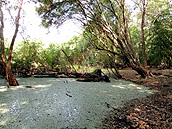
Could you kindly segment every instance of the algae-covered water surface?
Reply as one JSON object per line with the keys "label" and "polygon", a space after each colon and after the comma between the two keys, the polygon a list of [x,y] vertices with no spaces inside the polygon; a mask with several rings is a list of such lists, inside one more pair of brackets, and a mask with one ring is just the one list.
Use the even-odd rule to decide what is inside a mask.
{"label": "algae-covered water surface", "polygon": [[[39,129],[48,128],[46,129],[54,128],[58,129],[65,128],[84,128],[91,129],[96,127],[101,128],[101,121],[105,116],[111,109],[106,105],[109,104],[116,108],[122,106],[125,102],[136,98],[145,97],[148,95],[152,94],[152,91],[145,87],[126,81],[111,79],[111,83],[101,82],[76,82],[75,79],[43,78],[17,78],[20,84],[20,87],[12,87],[8,89],[4,86],[4,80],[0,78],[0,128],[18,128],[27,129],[32,128]],[[37,88],[27,88],[24,86],[33,86]]]}

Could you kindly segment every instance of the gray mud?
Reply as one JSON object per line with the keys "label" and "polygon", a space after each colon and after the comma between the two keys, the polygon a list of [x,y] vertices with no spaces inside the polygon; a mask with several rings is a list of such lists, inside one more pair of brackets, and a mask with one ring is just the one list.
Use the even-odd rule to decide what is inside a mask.
{"label": "gray mud", "polygon": [[[123,106],[125,102],[136,98],[140,98],[145,97],[153,93],[148,88],[133,83],[128,81],[119,80],[111,79],[111,83],[101,82],[77,82],[73,79],[45,78],[18,78],[20,85],[19,87],[13,87],[9,89],[4,86],[5,82],[1,77],[0,79],[0,128],[6,128],[39,129],[48,128],[46,129],[54,128],[59,129],[68,127],[69,128],[83,128],[92,129],[96,127],[101,128],[101,121],[105,116],[111,109],[107,107],[107,103],[116,108]],[[27,88],[24,86],[34,86],[37,88]]]}

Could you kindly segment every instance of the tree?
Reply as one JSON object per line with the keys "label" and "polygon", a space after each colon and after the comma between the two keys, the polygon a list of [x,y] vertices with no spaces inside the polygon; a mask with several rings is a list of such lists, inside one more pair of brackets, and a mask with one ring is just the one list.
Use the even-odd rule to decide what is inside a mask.
{"label": "tree", "polygon": [[[133,0],[135,4],[135,9],[139,9],[139,10],[135,18],[137,18],[137,24],[135,21],[135,25],[139,27],[141,23],[141,27],[140,29],[142,37],[142,54],[140,54],[140,58],[144,57],[143,58],[143,61],[144,67],[147,63],[147,59],[145,58],[148,58],[148,64],[152,64],[156,65],[160,64],[162,58],[166,57],[166,51],[169,51],[170,47],[166,47],[166,48],[164,52],[163,50],[165,49],[161,49],[165,47],[160,47],[162,48],[158,50],[158,46],[160,48],[159,43],[160,45],[160,40],[158,40],[161,36],[162,38],[164,34],[161,35],[159,32],[160,32],[163,30],[170,29],[170,26],[165,26],[168,25],[164,22],[169,18],[170,14],[170,9],[171,5],[169,1],[170,0],[163,0],[159,1],[155,0]],[[155,27],[155,21],[157,21],[156,19],[160,20],[161,17],[161,22],[162,20],[164,25],[158,24],[156,24],[156,30]],[[166,31],[166,37],[170,38],[170,37],[167,33],[171,32],[170,31],[168,32]],[[161,45],[165,45],[169,43],[165,41],[162,42],[165,42]],[[158,41],[156,41],[151,37],[156,37],[156,40]],[[137,45],[140,46],[138,41]],[[138,11],[136,10],[135,10],[136,12]],[[162,29],[161,30],[161,31],[158,30]],[[151,45],[152,43],[152,47]]]}
{"label": "tree", "polygon": [[109,0],[82,0],[84,1],[76,0],[63,0],[59,2],[48,0],[45,1],[43,0],[41,6],[37,9],[38,13],[42,16],[42,22],[45,27],[47,27],[54,24],[58,26],[59,25],[65,20],[69,19],[70,18],[74,18],[78,20],[83,23],[84,26],[86,26],[87,31],[91,34],[90,39],[93,45],[99,50],[107,51],[107,52],[117,56],[125,55],[126,58],[131,67],[139,73],[142,77],[146,77],[151,75],[149,71],[142,66],[136,52],[130,39],[131,36],[129,32],[129,23],[128,25],[129,20],[128,17],[129,13],[125,4],[125,0],[120,0],[122,1],[116,0],[115,1]]}
{"label": "tree", "polygon": [[0,5],[1,17],[1,31],[0,35],[1,41],[1,67],[2,65],[1,69],[3,70],[0,71],[1,73],[7,81],[8,87],[10,86],[8,85],[18,86],[19,84],[12,72],[11,67],[12,54],[15,41],[18,31],[19,25],[20,13],[22,8],[23,0],[20,0],[19,8],[17,16],[15,20],[15,31],[13,36],[12,39],[10,46],[8,57],[6,60],[5,50],[4,39],[3,33],[4,25],[4,20],[3,16],[4,16],[2,9],[2,4],[4,3],[5,5],[5,1],[1,1]]}
{"label": "tree", "polygon": [[44,66],[44,64],[47,64],[46,60],[45,60],[43,49],[40,47],[44,45],[43,44],[42,42],[31,41],[27,40],[25,41],[24,41],[18,44],[13,53],[13,62],[12,64],[13,68],[17,68],[21,69],[22,68],[28,70],[35,64],[37,65],[40,64]]}
{"label": "tree", "polygon": [[1,49],[0,54],[1,55],[0,62],[0,67],[1,65],[0,69],[1,75],[4,76],[6,75],[6,68],[5,70],[6,66],[6,58],[5,53],[4,38],[4,33],[3,35],[4,29],[4,18],[3,14],[2,7],[5,2],[3,1],[1,1],[0,6],[0,18],[1,22],[0,26],[1,24],[0,29],[0,45]]}
{"label": "tree", "polygon": [[141,30],[142,34],[141,32],[142,38],[142,47],[143,61],[144,67],[148,66],[147,65],[146,51],[145,48],[146,50],[145,45],[145,37],[144,28],[145,18],[146,8],[146,4],[145,0],[142,0],[142,17],[141,26]]}
{"label": "tree", "polygon": [[172,66],[172,35],[172,17],[170,13],[170,9],[168,8],[164,9],[163,9],[159,14],[154,17],[154,20],[152,20],[151,27],[149,28],[148,35],[149,38],[147,39],[148,47],[148,63],[151,65],[155,65],[157,66],[162,64],[163,63],[169,65],[167,66]]}
{"label": "tree", "polygon": [[58,64],[59,66],[59,62],[60,58],[59,60],[60,54],[60,49],[58,45],[54,44],[49,44],[49,47],[48,48],[44,50],[42,55],[44,55],[44,57],[46,60],[48,64],[48,66],[50,66],[51,68],[55,68]]}
{"label": "tree", "polygon": [[147,65],[146,49],[145,44],[145,30],[144,29],[145,25],[145,21],[146,11],[148,3],[148,0],[140,0],[142,1],[135,0],[134,2],[137,8],[138,7],[140,10],[139,14],[140,12],[141,14],[141,31],[142,45],[142,49],[143,63],[144,67],[148,66]]}

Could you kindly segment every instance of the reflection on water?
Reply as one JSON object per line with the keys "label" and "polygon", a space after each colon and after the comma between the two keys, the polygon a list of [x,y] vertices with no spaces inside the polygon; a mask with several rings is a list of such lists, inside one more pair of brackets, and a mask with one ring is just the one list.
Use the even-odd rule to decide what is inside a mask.
{"label": "reflection on water", "polygon": [[[134,84],[130,82],[111,79],[111,83],[101,82],[77,82],[73,79],[45,78],[17,78],[21,86],[8,89],[5,87],[0,86],[0,128],[59,128],[63,128],[67,127],[72,128],[82,128],[87,127],[88,129],[93,128],[101,125],[101,121],[104,117],[111,109],[107,107],[106,103],[107,103],[116,108],[122,106],[125,102],[138,97],[144,97],[152,93],[148,88]],[[26,88],[23,86],[34,86],[37,88]],[[3,79],[0,79],[0,85],[3,85],[4,81]]]}

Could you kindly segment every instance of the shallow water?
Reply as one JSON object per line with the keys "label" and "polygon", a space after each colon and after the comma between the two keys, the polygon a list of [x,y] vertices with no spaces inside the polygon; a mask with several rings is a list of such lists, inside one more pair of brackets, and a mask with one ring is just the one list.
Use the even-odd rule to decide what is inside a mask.
{"label": "shallow water", "polygon": [[[145,97],[153,93],[146,87],[140,86],[128,81],[119,80],[111,79],[111,83],[101,82],[76,82],[75,79],[43,78],[18,78],[20,85],[19,87],[15,87],[8,89],[6,87],[2,87],[1,85],[4,85],[5,81],[2,79],[0,79],[0,123],[0,128],[20,128],[25,129],[34,128],[39,129],[48,128],[46,129],[54,128],[59,129],[67,127],[72,128],[82,128],[86,127],[89,129],[95,128],[97,126],[101,127],[101,121],[105,116],[111,109],[107,107],[106,103],[107,103],[116,108],[123,106],[125,102],[136,98]],[[23,86],[33,86],[37,87],[36,89],[30,88],[26,88]]]}

